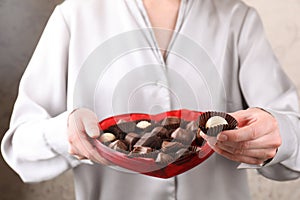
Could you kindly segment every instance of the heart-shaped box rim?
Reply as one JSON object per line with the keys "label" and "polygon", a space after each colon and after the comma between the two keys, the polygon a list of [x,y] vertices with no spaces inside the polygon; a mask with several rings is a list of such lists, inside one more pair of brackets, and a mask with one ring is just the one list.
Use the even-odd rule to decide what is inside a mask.
{"label": "heart-shaped box rim", "polygon": [[[186,158],[177,160],[174,162],[163,167],[163,168],[159,165],[151,158],[144,158],[136,157],[132,158],[125,154],[114,150],[101,143],[99,140],[95,139],[94,144],[98,151],[100,155],[109,161],[121,167],[132,171],[151,176],[162,178],[169,178],[173,176],[178,175],[196,166],[207,159],[214,152],[208,144],[206,143],[201,147],[201,151],[194,155]],[[105,130],[109,127],[116,124],[121,119],[125,121],[148,120],[153,120],[158,122],[169,116],[173,116],[178,117],[187,121],[197,120],[197,118],[203,113],[201,112],[188,110],[186,109],[182,109],[180,110],[174,110],[153,115],[149,114],[141,113],[137,113],[123,114],[109,117],[99,122],[99,127],[101,130]],[[177,170],[172,170],[172,168],[175,169]]]}

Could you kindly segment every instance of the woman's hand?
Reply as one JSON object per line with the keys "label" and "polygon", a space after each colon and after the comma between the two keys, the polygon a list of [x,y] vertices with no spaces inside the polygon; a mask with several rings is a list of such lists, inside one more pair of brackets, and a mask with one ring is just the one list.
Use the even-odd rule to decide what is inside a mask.
{"label": "woman's hand", "polygon": [[95,162],[100,163],[107,165],[109,162],[101,156],[92,144],[91,139],[97,138],[101,135],[98,126],[98,121],[96,116],[93,112],[89,110],[84,108],[74,110],[69,116],[68,121],[68,128],[69,150],[69,154],[73,155],[79,159],[88,159]]}
{"label": "woman's hand", "polygon": [[[265,111],[258,108],[250,108],[250,109],[239,111],[231,114],[238,122],[238,129],[225,131],[221,132],[217,137],[217,140],[215,144],[210,144],[214,151],[223,156],[231,160],[244,163],[261,165],[265,161],[274,157],[278,148],[281,144],[281,137],[279,133],[279,128],[276,119],[272,115]],[[208,136],[204,135],[204,139],[209,140]]]}

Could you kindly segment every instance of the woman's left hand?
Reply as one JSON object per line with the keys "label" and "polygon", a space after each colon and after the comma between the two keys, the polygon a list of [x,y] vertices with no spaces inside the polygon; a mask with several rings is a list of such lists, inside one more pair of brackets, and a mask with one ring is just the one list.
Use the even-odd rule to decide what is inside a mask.
{"label": "woman's left hand", "polygon": [[[276,153],[278,148],[281,144],[281,137],[279,133],[279,128],[276,119],[272,115],[265,111],[261,109],[257,108],[250,108],[250,109],[238,111],[230,114],[238,121],[238,128],[234,130],[229,130],[221,132],[217,137],[217,140],[215,144],[210,144],[214,151],[223,156],[231,160],[244,163],[253,164],[259,165],[264,163],[265,161],[274,157]],[[208,140],[210,136],[204,135],[204,139]]]}

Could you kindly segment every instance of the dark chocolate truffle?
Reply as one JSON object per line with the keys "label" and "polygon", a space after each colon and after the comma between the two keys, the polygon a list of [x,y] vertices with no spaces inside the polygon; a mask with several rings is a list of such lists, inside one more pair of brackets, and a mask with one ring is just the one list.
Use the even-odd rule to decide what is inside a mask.
{"label": "dark chocolate truffle", "polygon": [[196,132],[198,130],[199,126],[199,125],[196,121],[192,121],[190,122],[186,125],[186,129],[187,131]]}
{"label": "dark chocolate truffle", "polygon": [[125,133],[118,127],[119,126],[115,124],[115,125],[110,126],[109,128],[105,130],[105,132],[109,132],[114,134],[115,135],[117,139],[124,139],[125,135]]}
{"label": "dark chocolate truffle", "polygon": [[180,122],[181,122],[180,118],[171,116],[170,116],[168,117],[167,117],[163,120],[162,120],[161,124],[168,129],[169,128],[178,128],[180,126]]}
{"label": "dark chocolate truffle", "polygon": [[157,135],[150,132],[149,132],[147,133],[146,133],[138,140],[134,146],[135,147],[141,146],[154,148],[155,149],[159,149],[161,146],[162,141]]}
{"label": "dark chocolate truffle", "polygon": [[130,133],[128,133],[125,137],[125,142],[128,144],[130,152],[132,149],[132,148],[140,138],[140,135],[136,133],[132,132]]}
{"label": "dark chocolate truffle", "polygon": [[136,125],[134,122],[124,122],[116,125],[122,130],[122,131],[126,133],[130,132],[134,132]]}
{"label": "dark chocolate truffle", "polygon": [[152,133],[157,135],[159,137],[163,139],[171,138],[170,137],[169,131],[165,128],[161,126],[157,126],[159,127],[155,127],[152,131]]}

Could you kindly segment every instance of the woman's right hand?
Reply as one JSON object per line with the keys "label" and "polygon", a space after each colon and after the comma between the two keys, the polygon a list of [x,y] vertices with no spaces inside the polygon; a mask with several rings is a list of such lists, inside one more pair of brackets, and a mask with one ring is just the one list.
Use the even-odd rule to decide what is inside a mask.
{"label": "woman's right hand", "polygon": [[107,165],[110,163],[100,155],[93,144],[91,143],[92,139],[98,138],[100,135],[100,131],[98,125],[98,121],[95,113],[88,109],[84,108],[80,108],[75,110],[69,115],[68,122],[68,131],[69,149],[69,153],[75,157],[79,159],[88,159],[95,162]]}

